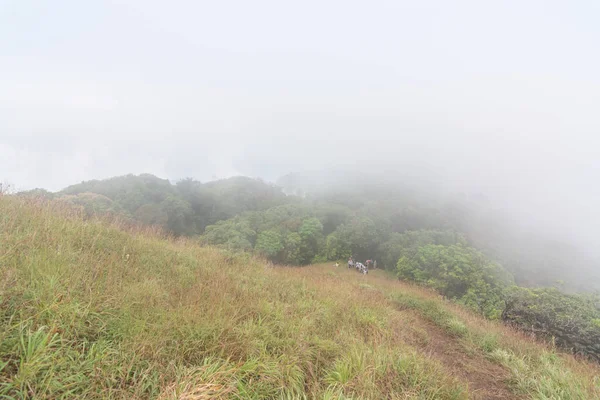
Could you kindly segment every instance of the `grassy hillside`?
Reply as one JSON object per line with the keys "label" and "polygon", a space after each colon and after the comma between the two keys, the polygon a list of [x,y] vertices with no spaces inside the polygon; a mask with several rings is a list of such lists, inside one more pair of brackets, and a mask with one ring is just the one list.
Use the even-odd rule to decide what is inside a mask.
{"label": "grassy hillside", "polygon": [[560,353],[495,323],[481,319],[427,291],[394,280],[380,271],[364,276],[330,264],[296,268],[274,267],[259,259],[229,254],[185,240],[170,240],[153,231],[136,231],[98,220],[90,220],[56,205],[0,196],[0,398],[17,399],[103,398],[126,399],[405,399],[528,398],[539,399],[600,399],[599,367]]}

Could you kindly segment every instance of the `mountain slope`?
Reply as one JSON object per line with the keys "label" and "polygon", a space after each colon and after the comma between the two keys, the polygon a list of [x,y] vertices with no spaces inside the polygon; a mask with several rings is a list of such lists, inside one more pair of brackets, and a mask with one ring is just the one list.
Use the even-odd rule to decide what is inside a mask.
{"label": "mountain slope", "polygon": [[0,394],[6,398],[57,399],[61,398],[170,399],[244,398],[377,399],[386,398],[451,399],[480,398],[599,399],[598,367],[538,344],[498,324],[481,319],[427,291],[393,280],[380,270],[365,276],[338,266],[316,265],[303,268],[280,268],[246,255],[230,254],[183,239],[172,241],[151,230],[136,230],[95,219],[88,219],[58,204],[0,196]]}

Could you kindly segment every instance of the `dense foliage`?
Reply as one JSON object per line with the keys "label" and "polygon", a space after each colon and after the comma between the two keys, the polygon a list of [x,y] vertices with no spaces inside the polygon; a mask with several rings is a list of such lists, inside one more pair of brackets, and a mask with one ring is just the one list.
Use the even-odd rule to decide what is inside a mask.
{"label": "dense foliage", "polygon": [[207,226],[251,210],[263,210],[290,201],[279,189],[260,180],[243,177],[237,177],[204,184],[192,179],[185,179],[173,185],[167,180],[148,174],[136,175],[128,175],[102,180],[93,180],[70,186],[56,194],[38,189],[22,193],[22,195],[55,198],[80,207],[89,214],[102,213],[116,213],[126,218],[146,224],[159,226],[175,235],[195,235],[203,233]]}
{"label": "dense foliage", "polygon": [[416,231],[408,231],[401,233],[392,233],[387,240],[380,245],[379,250],[383,264],[389,268],[395,268],[398,261],[404,257],[411,259],[415,257],[420,247],[427,245],[442,245],[447,246],[457,244],[467,244],[467,241],[463,235],[454,231],[434,230],[420,230]]}
{"label": "dense foliage", "polygon": [[509,284],[511,279],[502,267],[486,258],[483,254],[472,248],[461,244],[448,246],[428,244],[419,248],[413,255],[405,255],[400,258],[397,265],[398,276],[433,288],[449,298],[454,299],[490,318],[497,318],[503,310],[503,294],[505,287]]}
{"label": "dense foliage", "polygon": [[506,295],[506,307],[502,315],[503,320],[525,331],[553,339],[558,346],[569,349],[577,353],[584,354],[600,361],[600,311],[598,307],[598,297],[586,295],[566,294],[554,288],[532,289],[515,287]]}

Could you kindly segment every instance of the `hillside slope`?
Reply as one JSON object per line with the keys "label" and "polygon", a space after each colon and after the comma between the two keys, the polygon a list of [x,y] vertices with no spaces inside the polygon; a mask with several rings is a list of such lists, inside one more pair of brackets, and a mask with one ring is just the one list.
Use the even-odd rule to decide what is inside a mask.
{"label": "hillside slope", "polygon": [[113,223],[89,219],[54,204],[0,196],[0,398],[17,399],[103,398],[124,399],[350,399],[455,399],[478,398],[589,399],[600,398],[599,367],[534,342],[498,324],[481,319],[427,291],[396,281],[378,270],[366,276],[330,264],[296,268],[273,267],[262,260],[199,246],[190,240],[170,240],[153,231],[133,231]]}

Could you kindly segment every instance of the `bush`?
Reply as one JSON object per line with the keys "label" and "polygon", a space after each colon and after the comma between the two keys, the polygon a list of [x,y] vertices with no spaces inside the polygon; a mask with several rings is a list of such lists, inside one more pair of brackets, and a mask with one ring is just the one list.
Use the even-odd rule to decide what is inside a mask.
{"label": "bush", "polygon": [[492,319],[500,317],[503,307],[503,290],[512,279],[500,265],[492,262],[476,250],[464,245],[453,245],[449,246],[437,245],[426,245],[419,248],[413,257],[404,256],[397,262],[397,273],[400,278],[410,280],[437,290],[442,294],[467,306]]}
{"label": "bush", "polygon": [[418,230],[416,231],[407,231],[403,233],[392,233],[387,241],[381,244],[378,249],[378,255],[384,268],[393,270],[396,266],[396,264],[400,258],[405,257],[411,258],[415,256],[419,248],[431,244],[448,246],[456,244],[467,244],[466,240],[463,235],[457,232],[449,230]]}
{"label": "bush", "polygon": [[534,289],[515,287],[508,292],[506,299],[506,307],[502,314],[502,319],[520,329],[548,338],[553,338],[556,345],[587,356],[600,361],[600,311],[597,306],[598,299],[593,296],[566,294],[554,288]]}
{"label": "bush", "polygon": [[262,232],[258,235],[255,250],[261,254],[273,260],[277,260],[280,253],[284,248],[281,236],[278,232],[272,230],[269,230]]}

